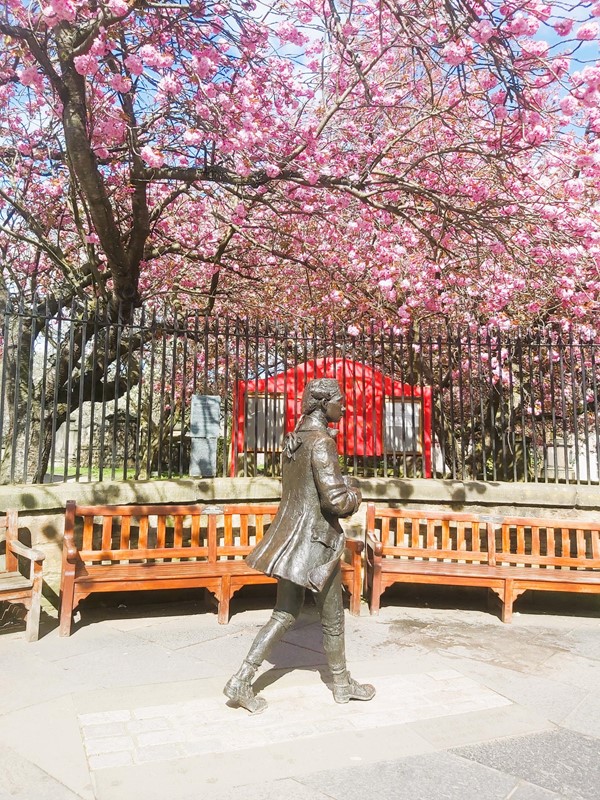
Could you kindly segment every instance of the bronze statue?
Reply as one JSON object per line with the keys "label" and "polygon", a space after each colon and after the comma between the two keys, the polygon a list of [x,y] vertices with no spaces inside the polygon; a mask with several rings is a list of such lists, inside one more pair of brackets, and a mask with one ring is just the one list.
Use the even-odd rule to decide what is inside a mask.
{"label": "bronze statue", "polygon": [[255,673],[275,644],[293,625],[302,610],[306,587],[313,592],[322,624],[324,649],[333,680],[333,695],[336,702],[345,703],[352,699],[371,700],[376,692],[372,685],[356,683],[346,669],[342,588],[339,562],[344,551],[345,539],[338,519],[354,514],[361,503],[361,493],[340,471],[336,446],[333,438],[338,432],[327,427],[329,422],[339,422],[344,412],[343,395],[336,380],[323,377],[307,383],[302,400],[302,415],[294,431],[286,437],[283,453],[282,476],[282,501],[268,532],[246,559],[251,566],[278,579],[277,598],[272,616],[259,632],[240,668],[225,685],[224,693],[229,700],[253,713],[259,713],[268,706],[265,700],[255,696],[251,683]]}

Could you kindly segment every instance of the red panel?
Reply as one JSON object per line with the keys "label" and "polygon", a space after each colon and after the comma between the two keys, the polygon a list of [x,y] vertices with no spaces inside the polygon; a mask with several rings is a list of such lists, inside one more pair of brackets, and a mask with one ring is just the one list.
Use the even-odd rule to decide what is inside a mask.
{"label": "red panel", "polygon": [[[332,377],[337,379],[345,394],[346,406],[345,418],[339,422],[338,450],[341,455],[383,456],[383,396],[399,398],[404,397],[421,397],[421,387],[414,387],[395,381],[366,365],[346,359],[321,358],[301,364],[285,372],[269,378],[237,383],[233,403],[234,428],[232,442],[231,477],[235,475],[236,457],[244,451],[244,437],[245,397],[254,392],[261,394],[283,394],[286,398],[286,414],[285,427],[286,433],[292,431],[300,414],[301,398],[306,382],[316,377]],[[423,424],[424,471],[426,477],[431,477],[431,449],[432,393],[430,387],[424,387],[422,394]]]}

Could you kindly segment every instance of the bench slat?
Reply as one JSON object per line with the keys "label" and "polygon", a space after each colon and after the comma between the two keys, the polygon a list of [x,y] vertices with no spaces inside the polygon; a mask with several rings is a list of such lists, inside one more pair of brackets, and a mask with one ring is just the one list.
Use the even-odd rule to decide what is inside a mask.
{"label": "bench slat", "polygon": [[130,546],[131,524],[131,517],[123,517],[121,521],[120,549],[124,550],[128,550]]}
{"label": "bench slat", "polygon": [[94,516],[84,515],[83,540],[83,549],[92,549],[93,543],[93,538]]}
{"label": "bench slat", "polygon": [[450,549],[446,550],[435,548],[424,548],[412,547],[408,548],[402,547],[388,547],[383,547],[383,556],[389,556],[393,559],[412,560],[434,560],[445,559],[465,561],[473,561],[488,562],[488,553],[484,551],[468,551],[464,550],[460,551]]}
{"label": "bench slat", "polygon": [[[164,548],[166,545],[166,517],[162,515],[158,517],[157,523],[157,527],[156,544],[157,548]],[[198,518],[194,516],[193,520],[197,520]]]}
{"label": "bench slat", "polygon": [[571,557],[564,557],[508,553],[496,553],[496,563],[499,565],[503,563],[509,565],[528,564],[534,566],[538,565],[546,567],[551,566],[558,568],[575,568],[596,569],[600,569],[600,559],[579,559]]}
{"label": "bench slat", "polygon": [[32,582],[18,572],[0,572],[0,592],[8,592],[17,589],[31,589],[32,585]]}
{"label": "bench slat", "polygon": [[192,558],[208,560],[209,552],[207,547],[199,547],[184,546],[180,547],[167,547],[123,549],[123,550],[109,548],[100,550],[83,550],[78,553],[83,563],[99,561],[132,561],[161,559],[168,558]]}
{"label": "bench slat", "polygon": [[[144,515],[139,518],[139,532],[138,545],[139,549],[143,549],[147,548],[148,544],[149,525],[149,521],[148,516]],[[110,519],[108,516],[104,519]]]}
{"label": "bench slat", "polygon": [[109,517],[105,517],[103,521],[102,530],[102,548],[105,550],[111,549],[112,545],[112,519]]}

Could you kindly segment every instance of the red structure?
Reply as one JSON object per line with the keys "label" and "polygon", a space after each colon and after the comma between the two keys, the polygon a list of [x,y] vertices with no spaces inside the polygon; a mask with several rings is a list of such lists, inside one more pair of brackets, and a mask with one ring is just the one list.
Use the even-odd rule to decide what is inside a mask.
{"label": "red structure", "polygon": [[[321,358],[294,366],[273,377],[237,382],[234,396],[231,475],[235,477],[237,458],[244,450],[269,451],[280,451],[284,434],[292,431],[300,415],[301,397],[305,384],[313,378],[326,377],[336,378],[345,394],[346,412],[338,427],[340,432],[337,438],[338,450],[341,455],[374,456],[403,451],[422,454],[424,475],[431,478],[432,462],[431,454],[432,406],[431,388],[403,384],[364,364],[341,358]],[[401,416],[404,414],[404,429],[413,431],[418,435],[417,447],[405,448],[391,441],[401,428]]]}

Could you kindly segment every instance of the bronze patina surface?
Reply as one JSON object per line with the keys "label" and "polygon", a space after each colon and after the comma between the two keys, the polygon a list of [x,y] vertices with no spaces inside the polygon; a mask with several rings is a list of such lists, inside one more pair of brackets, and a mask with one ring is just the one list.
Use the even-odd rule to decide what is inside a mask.
{"label": "bronze patina surface", "polygon": [[324,649],[333,680],[333,695],[336,702],[345,703],[351,699],[370,700],[376,691],[370,684],[359,684],[351,678],[346,668],[342,587],[339,563],[344,549],[344,536],[339,520],[356,512],[361,502],[361,491],[341,474],[334,437],[337,432],[329,428],[329,422],[337,423],[344,413],[343,396],[336,379],[322,378],[308,382],[303,394],[301,417],[294,432],[286,437],[282,459],[282,502],[268,532],[246,560],[251,566],[278,579],[277,601],[272,616],[259,632],[240,668],[225,686],[224,693],[232,703],[257,714],[266,708],[266,700],[255,696],[251,683],[255,673],[275,644],[294,623],[301,612],[307,587],[313,593],[322,624]]}

